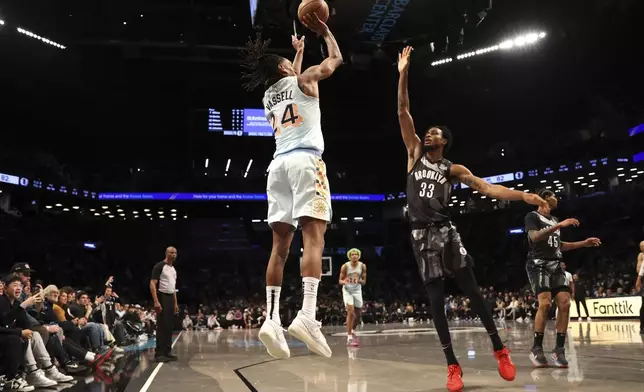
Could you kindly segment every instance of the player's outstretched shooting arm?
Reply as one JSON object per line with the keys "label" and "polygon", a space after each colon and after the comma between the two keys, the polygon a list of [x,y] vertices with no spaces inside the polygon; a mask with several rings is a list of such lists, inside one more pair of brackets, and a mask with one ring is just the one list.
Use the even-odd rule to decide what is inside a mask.
{"label": "player's outstretched shooting arm", "polygon": [[314,13],[313,16],[307,15],[304,19],[305,26],[314,32],[323,37],[327,45],[329,56],[319,64],[311,67],[298,76],[298,82],[302,85],[306,85],[315,84],[321,80],[328,79],[343,62],[343,58],[340,49],[336,40],[326,24],[319,19]]}

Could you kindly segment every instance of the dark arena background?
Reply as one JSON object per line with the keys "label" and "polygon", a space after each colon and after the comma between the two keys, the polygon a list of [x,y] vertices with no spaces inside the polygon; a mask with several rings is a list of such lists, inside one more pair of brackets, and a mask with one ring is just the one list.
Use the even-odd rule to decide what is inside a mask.
{"label": "dark arena background", "polygon": [[[334,356],[325,359],[309,352],[304,344],[286,334],[293,359],[274,360],[258,339],[258,329],[266,318],[265,273],[273,239],[267,221],[266,181],[276,142],[261,105],[262,91],[247,93],[241,88],[240,50],[257,30],[272,41],[269,52],[293,59],[292,34],[305,35],[304,67],[319,64],[327,55],[325,42],[297,21],[298,0],[135,0],[53,1],[27,0],[0,2],[0,267],[3,277],[22,265],[23,288],[28,297],[40,291],[65,293],[69,307],[88,292],[93,321],[116,336],[112,347],[93,347],[90,339],[79,339],[81,350],[112,355],[98,365],[64,346],[46,345],[54,366],[75,379],[53,386],[59,391],[335,391],[445,391],[445,362],[411,246],[406,211],[406,154],[397,117],[397,55],[407,44],[415,47],[409,72],[411,108],[418,132],[436,124],[448,124],[455,139],[448,156],[488,182],[527,192],[551,189],[560,200],[557,218],[577,218],[581,225],[560,231],[565,242],[599,236],[603,246],[564,254],[567,270],[577,275],[590,313],[582,318],[573,302],[566,343],[569,368],[534,368],[529,360],[537,305],[524,268],[528,244],[523,221],[531,206],[491,199],[455,182],[449,207],[467,250],[474,257],[474,273],[518,371],[512,383],[500,379],[487,334],[463,293],[448,280],[445,307],[452,332],[454,351],[464,370],[465,391],[642,391],[644,346],[639,323],[642,294],[635,289],[640,241],[644,240],[644,76],[641,59],[643,2],[639,0],[329,0],[329,27],[336,37],[345,62],[332,77],[319,84],[328,179],[333,194],[333,217],[327,230],[317,315]],[[178,303],[173,346],[179,360],[156,364],[154,358],[156,316],[149,290],[150,272],[169,246],[177,247]],[[339,274],[350,248],[359,248],[369,270],[358,334],[361,347],[345,347],[347,335]],[[282,323],[288,327],[301,305],[300,260],[304,244],[297,230],[288,258],[281,296]],[[10,371],[14,356],[2,337],[0,347],[0,390],[28,391],[39,384],[24,362],[25,385],[18,387]],[[45,316],[31,312],[40,327],[67,342],[70,321],[51,324]],[[548,321],[544,348],[555,347],[555,321]],[[0,338],[19,327],[3,314]],[[3,283],[0,302],[8,297]]]}

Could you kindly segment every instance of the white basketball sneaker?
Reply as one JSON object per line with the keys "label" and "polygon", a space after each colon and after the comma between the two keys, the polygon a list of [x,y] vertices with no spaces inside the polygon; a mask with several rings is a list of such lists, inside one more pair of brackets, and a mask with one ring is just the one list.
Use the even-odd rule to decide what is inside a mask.
{"label": "white basketball sneaker", "polygon": [[286,359],[290,357],[290,351],[284,336],[284,332],[281,326],[273,320],[267,319],[263,324],[259,332],[259,339],[264,344],[267,349],[268,354],[278,359]]}
{"label": "white basketball sneaker", "polygon": [[320,329],[321,323],[299,311],[297,316],[290,325],[288,329],[289,334],[300,340],[306,344],[309,350],[319,355],[327,358],[331,358],[332,352],[327,343],[326,339]]}
{"label": "white basketball sneaker", "polygon": [[44,371],[40,369],[32,372],[26,375],[26,382],[30,385],[36,388],[49,388],[58,385],[57,382],[46,377]]}
{"label": "white basketball sneaker", "polygon": [[45,371],[45,376],[49,379],[54,381],[58,383],[62,383],[71,382],[75,380],[72,376],[66,375],[60,372],[59,371],[55,366],[52,366],[52,367],[46,370]]}

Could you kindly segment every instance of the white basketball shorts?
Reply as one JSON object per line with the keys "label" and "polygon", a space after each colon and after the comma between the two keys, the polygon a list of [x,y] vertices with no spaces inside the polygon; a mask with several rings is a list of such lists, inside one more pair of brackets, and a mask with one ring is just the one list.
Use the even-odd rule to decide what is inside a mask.
{"label": "white basketball shorts", "polygon": [[347,305],[351,305],[355,307],[356,308],[362,308],[363,304],[362,292],[361,291],[353,292],[348,290],[343,287],[342,291],[343,295],[343,299],[345,306]]}
{"label": "white basketball shorts", "polygon": [[282,222],[297,227],[299,219],[303,217],[310,217],[330,222],[332,217],[331,198],[330,190],[326,173],[326,167],[322,158],[309,151],[300,151],[296,150],[277,157],[270,163],[267,184],[268,212],[268,222],[271,227],[274,222]]}

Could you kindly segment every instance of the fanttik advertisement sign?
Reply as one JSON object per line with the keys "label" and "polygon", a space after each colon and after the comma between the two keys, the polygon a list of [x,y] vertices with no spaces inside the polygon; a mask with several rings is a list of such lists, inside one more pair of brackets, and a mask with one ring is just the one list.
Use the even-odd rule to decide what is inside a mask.
{"label": "fanttik advertisement sign", "polygon": [[[642,303],[642,296],[629,296],[627,297],[618,297],[602,298],[586,299],[586,303],[590,318],[639,318],[640,310]],[[574,300],[571,300],[570,318],[579,318],[579,311]],[[582,317],[586,316],[585,312],[582,305]]]}

